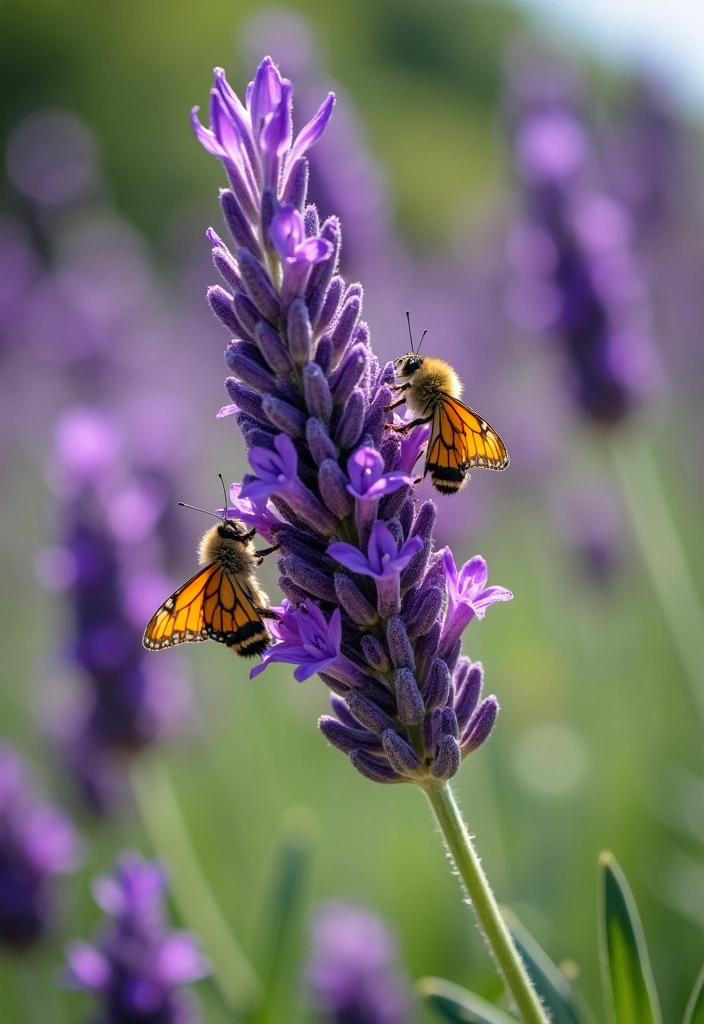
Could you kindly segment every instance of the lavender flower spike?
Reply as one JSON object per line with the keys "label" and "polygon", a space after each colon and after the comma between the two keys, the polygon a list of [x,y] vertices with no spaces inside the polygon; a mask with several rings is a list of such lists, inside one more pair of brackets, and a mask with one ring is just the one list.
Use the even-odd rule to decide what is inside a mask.
{"label": "lavender flower spike", "polygon": [[69,819],[59,809],[44,801],[32,787],[22,760],[14,750],[6,746],[0,746],[0,944],[15,950],[25,950],[40,941],[50,927],[53,915],[52,876],[73,871],[78,866],[81,855],[80,841]]}
{"label": "lavender flower spike", "polygon": [[[263,666],[276,662],[294,664],[294,677],[302,682],[316,673],[332,691],[333,715],[321,718],[320,730],[362,776],[381,785],[414,784],[425,790],[473,903],[482,905],[493,926],[484,928],[524,1021],[547,1024],[542,1008],[501,921],[447,783],[468,753],[489,738],[499,704],[488,696],[472,718],[476,684],[456,709],[457,695],[469,686],[466,660],[460,660],[461,632],[472,617],[480,618],[488,602],[509,598],[507,590],[485,590],[486,567],[482,558],[471,561],[458,575],[454,563],[433,550],[434,504],[418,500],[410,473],[422,442],[420,432],[405,446],[392,431],[393,366],[381,367],[371,347],[368,326],[360,320],[363,290],[357,282],[347,286],[338,272],[342,228],[335,216],[321,224],[316,207],[306,205],[308,171],[303,149],[321,134],[333,106],[329,99],[292,145],[292,88],[267,58],[260,64],[244,105],[230,97],[225,104],[231,124],[225,127],[220,106],[210,135],[197,128],[206,148],[220,156],[229,174],[232,162],[224,141],[236,138],[255,172],[254,202],[248,201],[249,180],[231,175],[232,190],[221,195],[222,207],[237,248],[233,255],[216,239],[215,261],[230,292],[220,288],[210,306],[235,338],[226,352],[234,378],[227,386],[256,477],[245,481],[238,497],[251,499],[258,512],[270,500],[282,522],[270,529],[280,548],[280,585],[288,600],[271,632],[279,639],[264,655]],[[409,1020],[407,1011],[369,1011],[353,999],[365,991],[360,976],[351,980],[352,1002],[321,1005],[334,1021],[394,1024]],[[224,76],[219,76],[217,89],[226,96]],[[460,733],[459,711],[470,731]]]}
{"label": "lavender flower spike", "polygon": [[464,730],[474,709],[465,693],[466,659],[458,662],[462,631],[473,617],[481,618],[488,603],[511,597],[502,588],[486,588],[486,564],[476,558],[458,572],[452,557],[433,550],[434,504],[417,500],[412,471],[428,432],[424,428],[403,439],[385,427],[393,425],[393,368],[380,366],[370,344],[368,326],[360,320],[363,288],[345,283],[338,272],[342,228],[333,216],[321,225],[316,207],[306,205],[307,168],[304,150],[321,135],[333,107],[330,96],[293,143],[291,87],[267,57],[260,65],[244,105],[231,92],[221,71],[216,74],[218,99],[211,114],[211,132],[196,128],[203,145],[223,161],[233,188],[222,195],[222,206],[235,243],[233,253],[211,228],[209,235],[225,286],[211,292],[211,307],[235,337],[228,349],[228,392],[254,474],[235,487],[233,503],[265,537],[280,545],[280,585],[287,599],[271,627],[275,640],[252,675],[275,663],[293,664],[295,680],[305,681],[317,673],[333,693],[333,717],[324,716],[320,729],[363,776],[383,784],[406,782],[435,790],[457,771],[463,756],[487,738],[496,715],[486,713],[469,737],[457,727],[460,711]]}
{"label": "lavender flower spike", "polygon": [[65,976],[67,986],[93,992],[102,1005],[97,1024],[128,1024],[136,1020],[161,1024],[197,1024],[202,1019],[192,998],[182,987],[211,973],[210,968],[190,933],[170,931],[167,926],[163,903],[166,884],[166,873],[159,863],[145,861],[135,853],[123,853],[118,858],[114,876],[99,878],[94,885],[95,900],[111,920],[95,947],[81,941],[72,942],[67,951],[68,966]]}
{"label": "lavender flower spike", "polygon": [[311,925],[312,943],[306,975],[311,998],[316,1008],[330,1024],[407,1024],[412,1018],[409,982],[396,966],[396,945],[384,922],[369,910],[340,902],[330,902],[318,908]]}

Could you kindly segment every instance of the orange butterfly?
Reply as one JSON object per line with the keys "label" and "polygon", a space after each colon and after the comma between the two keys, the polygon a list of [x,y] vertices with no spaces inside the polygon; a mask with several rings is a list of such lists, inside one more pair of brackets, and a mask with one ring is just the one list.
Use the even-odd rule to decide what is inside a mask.
{"label": "orange butterfly", "polygon": [[405,402],[417,418],[406,425],[391,428],[403,433],[422,423],[432,423],[426,458],[425,473],[430,473],[433,486],[442,493],[453,494],[463,487],[472,468],[503,470],[509,466],[509,456],[503,441],[489,423],[460,401],[462,385],[454,369],[442,359],[423,356],[413,351],[394,361],[394,369],[398,384],[396,389],[404,395],[388,408],[393,409]]}
{"label": "orange butterfly", "polygon": [[276,613],[270,611],[268,598],[259,585],[255,572],[265,556],[275,550],[279,545],[257,552],[251,543],[256,531],[248,528],[242,520],[223,517],[221,524],[212,527],[204,534],[199,547],[200,562],[205,564],[194,576],[174,592],[155,613],[144,631],[143,644],[148,650],[157,651],[185,642],[195,642],[211,639],[224,644],[239,656],[250,657],[260,654],[271,642],[272,638],[262,620],[266,618],[277,619]]}

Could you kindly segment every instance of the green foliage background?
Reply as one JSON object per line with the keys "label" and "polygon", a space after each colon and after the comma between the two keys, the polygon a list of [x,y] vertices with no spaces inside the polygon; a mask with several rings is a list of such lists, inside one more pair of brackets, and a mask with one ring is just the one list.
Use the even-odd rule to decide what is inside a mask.
{"label": "green foliage background", "polygon": [[[666,1020],[680,1017],[703,957],[704,863],[700,846],[673,827],[685,815],[686,792],[672,780],[672,766],[702,774],[701,729],[661,615],[634,549],[628,550],[624,574],[605,592],[586,584],[556,545],[540,494],[503,502],[494,477],[475,484],[492,489],[499,510],[473,544],[489,560],[490,580],[512,588],[516,598],[468,630],[469,653],[485,663],[489,691],[497,693],[503,708],[493,740],[467,763],[457,781],[460,800],[499,898],[512,906],[557,962],[566,957],[580,965],[583,992],[599,1014],[594,891],[597,853],[606,846],[616,852],[638,899]],[[327,700],[316,680],[297,686],[283,666],[250,684],[245,669],[211,644],[166,656],[189,658],[202,710],[200,733],[167,756],[202,865],[231,925],[256,961],[281,818],[292,805],[310,806],[320,820],[319,836],[309,884],[310,901],[339,895],[366,903],[390,919],[400,938],[403,960],[412,976],[441,975],[498,1000],[500,984],[447,864],[421,794],[406,786],[388,789],[365,782],[317,734],[315,723]],[[75,110],[93,129],[120,212],[143,230],[163,257],[170,215],[182,206],[203,210],[204,224],[216,221],[220,167],[194,143],[186,118],[193,103],[205,104],[212,66],[223,65],[236,88],[248,82],[253,69],[237,62],[236,32],[259,3],[203,0],[196,4],[148,0],[4,0],[0,13],[0,140],[23,114],[48,104]],[[500,202],[507,175],[496,125],[505,45],[523,25],[521,16],[501,5],[457,0],[358,0],[353,4],[300,0],[291,7],[313,18],[327,49],[329,68],[357,101],[379,160],[389,170],[401,229],[417,244],[443,245],[459,211]],[[0,669],[1,733],[37,757],[49,788],[64,797],[35,722],[45,691],[44,676],[61,613],[33,581],[30,564],[51,517],[40,466],[17,454],[3,498],[0,595],[3,647]],[[137,818],[129,813],[99,829],[85,821],[90,853],[82,873],[69,883],[63,929],[37,958],[24,964],[0,957],[2,1019],[55,1024],[83,1019],[82,997],[58,995],[52,983],[67,935],[89,935],[98,915],[88,893],[88,880],[108,867],[118,846],[150,848]],[[673,401],[658,424],[649,427],[677,521],[701,580],[701,482],[690,474],[687,403]],[[584,774],[562,797],[543,795],[522,776],[517,753],[527,735],[546,722],[565,726],[585,753]],[[201,410],[206,442],[199,464],[182,466],[183,498],[205,493],[217,470],[232,463],[231,433],[215,422],[210,408]],[[571,435],[572,463],[580,468],[605,457],[588,439]],[[203,346],[203,372],[216,383],[223,374],[217,346]],[[224,1019],[208,987],[201,985],[206,1019],[215,1024]],[[556,754],[545,748],[546,771],[562,771]],[[456,558],[476,553],[457,544]],[[458,501],[472,502],[471,487]]]}

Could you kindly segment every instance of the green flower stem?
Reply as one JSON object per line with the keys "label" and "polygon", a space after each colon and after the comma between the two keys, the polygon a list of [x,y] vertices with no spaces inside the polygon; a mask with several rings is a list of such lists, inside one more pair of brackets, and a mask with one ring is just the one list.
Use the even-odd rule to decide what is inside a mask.
{"label": "green flower stem", "polygon": [[700,715],[704,720],[704,607],[693,578],[684,548],[671,512],[658,468],[647,442],[630,433],[626,440],[614,432],[609,439],[610,452],[639,549],[665,621]]}
{"label": "green flower stem", "polygon": [[479,924],[501,973],[525,1024],[549,1024],[549,1020],[534,989],[504,921],[452,792],[447,783],[430,783],[423,787],[433,810],[444,839],[478,919]]}
{"label": "green flower stem", "polygon": [[155,852],[162,857],[173,871],[172,888],[175,903],[185,923],[202,940],[204,949],[213,964],[214,978],[226,1003],[237,1016],[244,1016],[261,996],[261,983],[227,923],[200,866],[166,767],[159,759],[143,757],[132,762],[131,785],[144,826]]}

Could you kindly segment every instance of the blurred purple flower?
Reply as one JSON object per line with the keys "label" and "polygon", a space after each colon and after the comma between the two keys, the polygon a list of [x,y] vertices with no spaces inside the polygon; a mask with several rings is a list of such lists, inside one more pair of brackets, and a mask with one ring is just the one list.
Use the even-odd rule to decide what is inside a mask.
{"label": "blurred purple flower", "polygon": [[644,284],[630,245],[634,227],[626,207],[605,193],[599,182],[596,149],[571,92],[560,94],[560,84],[550,83],[547,71],[540,87],[519,77],[514,84],[514,147],[518,172],[524,183],[526,222],[518,225],[510,242],[510,257],[519,274],[509,304],[519,326],[550,331],[562,342],[568,361],[571,391],[580,410],[593,421],[613,426],[655,391],[659,382],[659,366],[650,335],[649,317]]}
{"label": "blurred purple flower", "polygon": [[31,784],[21,758],[11,747],[0,745],[0,943],[12,949],[20,950],[32,946],[42,939],[51,926],[54,914],[54,899],[52,889],[52,876],[74,871],[81,859],[81,844],[68,816],[41,797]]}
{"label": "blurred purple flower", "polygon": [[332,1024],[408,1024],[413,1018],[410,982],[398,968],[396,944],[383,920],[369,910],[342,902],[330,902],[318,908],[311,922],[311,947],[306,975],[313,1005],[323,1020]]}
{"label": "blurred purple flower", "polygon": [[52,464],[62,508],[59,520],[64,536],[53,554],[62,553],[61,578],[55,582],[66,593],[73,620],[68,627],[70,659],[85,685],[51,728],[83,796],[95,811],[109,810],[109,801],[119,793],[123,756],[180,731],[192,712],[190,690],[180,671],[149,656],[142,647],[141,634],[149,615],[168,591],[169,582],[159,570],[159,553],[153,540],[164,512],[164,494],[152,487],[150,477],[138,475],[126,465],[123,438],[114,421],[96,410],[81,408],[66,411],[56,426],[56,457]]}
{"label": "blurred purple flower", "polygon": [[73,114],[59,110],[40,110],[29,115],[14,128],[8,143],[7,164],[10,177],[16,188],[23,194],[39,204],[47,206],[59,206],[85,199],[94,189],[100,177],[96,166],[94,141],[86,128]]}
{"label": "blurred purple flower", "polygon": [[70,987],[90,991],[98,998],[100,1009],[95,1024],[132,1024],[137,1021],[147,1024],[196,1024],[201,1019],[192,997],[182,987],[209,975],[211,967],[198,950],[196,941],[190,933],[169,931],[163,905],[167,881],[165,872],[159,863],[145,861],[135,853],[122,853],[117,860],[114,876],[97,879],[94,888],[95,900],[110,920],[94,946],[77,940],[67,948],[66,984]]}

